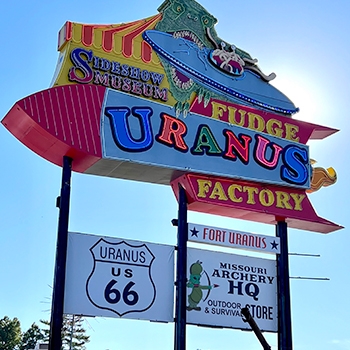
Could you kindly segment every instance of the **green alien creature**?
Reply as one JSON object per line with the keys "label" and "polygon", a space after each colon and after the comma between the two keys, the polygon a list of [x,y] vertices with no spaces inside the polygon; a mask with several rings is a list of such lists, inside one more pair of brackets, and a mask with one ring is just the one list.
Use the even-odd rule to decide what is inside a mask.
{"label": "green alien creature", "polygon": [[216,286],[207,285],[207,286],[200,285],[200,280],[203,269],[201,262],[197,261],[190,266],[190,278],[187,284],[187,287],[192,289],[191,293],[188,296],[188,302],[189,304],[186,309],[189,311],[193,310],[200,311],[201,307],[197,306],[202,299],[203,294],[202,290],[211,290],[211,289]]}
{"label": "green alien creature", "polygon": [[[225,57],[238,57],[245,69],[251,70],[267,82],[275,78],[276,74],[272,73],[268,76],[263,73],[257,65],[257,60],[252,58],[250,54],[222,40],[218,35],[214,27],[218,20],[209,13],[198,3],[194,0],[165,0],[157,10],[162,14],[162,18],[156,27],[157,30],[172,34],[176,38],[183,38],[192,41],[200,48],[206,47],[215,50]],[[170,91],[177,102],[174,107],[176,112],[176,116],[179,116],[182,112],[185,118],[190,108],[190,103],[194,96],[197,96],[199,104],[203,101],[205,107],[208,105],[211,98],[224,98],[196,83],[191,79],[187,77],[171,65],[165,59],[160,58],[168,79],[170,86]]]}

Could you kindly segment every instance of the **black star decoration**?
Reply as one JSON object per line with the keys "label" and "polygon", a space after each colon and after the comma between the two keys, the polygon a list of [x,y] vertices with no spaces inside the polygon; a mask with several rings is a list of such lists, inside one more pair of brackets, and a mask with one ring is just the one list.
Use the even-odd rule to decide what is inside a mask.
{"label": "black star decoration", "polygon": [[272,246],[272,249],[276,249],[277,251],[278,243],[275,242],[275,240],[272,242],[270,242]]}
{"label": "black star decoration", "polygon": [[193,233],[192,234],[191,237],[196,236],[198,239],[198,235],[199,231],[197,230],[196,230],[195,226],[192,230],[189,231]]}

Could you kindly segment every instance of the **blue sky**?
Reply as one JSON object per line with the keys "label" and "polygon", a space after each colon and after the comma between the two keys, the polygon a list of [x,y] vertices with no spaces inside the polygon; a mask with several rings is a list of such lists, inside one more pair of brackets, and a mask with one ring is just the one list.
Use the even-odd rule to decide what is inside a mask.
{"label": "blue sky", "polygon": [[[330,282],[291,280],[293,331],[294,350],[333,350],[350,349],[349,301],[350,274],[348,253],[350,244],[349,231],[350,221],[348,205],[350,196],[349,175],[349,140],[350,128],[348,120],[350,65],[349,33],[350,27],[348,16],[350,4],[347,0],[329,1],[294,0],[278,1],[274,0],[235,2],[224,0],[213,1],[203,0],[201,4],[219,20],[216,29],[220,37],[247,51],[259,60],[260,66],[265,73],[275,72],[277,76],[273,83],[300,108],[299,119],[337,128],[340,132],[322,141],[309,142],[310,154],[322,167],[334,167],[338,174],[338,183],[309,196],[318,215],[345,226],[343,230],[327,235],[297,230],[289,230],[289,252],[319,254],[320,258],[290,257],[290,276],[329,277]],[[37,156],[1,127],[0,132],[1,171],[0,202],[0,316],[19,317],[23,331],[40,319],[48,319],[53,277],[58,212],[55,202],[60,190],[61,169]],[[162,1],[150,0],[106,1],[26,1],[0,2],[1,30],[0,118],[4,116],[16,101],[35,92],[48,88],[54,71],[58,55],[56,48],[58,31],[67,20],[84,23],[111,24],[131,21],[154,15]],[[72,180],[70,231],[82,232],[168,244],[176,244],[176,231],[169,222],[177,216],[177,204],[170,187],[78,174],[74,173]],[[159,324],[143,321],[97,318],[88,320],[87,327],[91,340],[86,349],[125,349],[164,350],[173,348],[173,324]],[[247,349],[256,350],[262,348],[252,333],[235,330],[218,330],[187,326],[187,349],[192,350]],[[275,227],[202,214],[189,213],[189,221],[209,225],[273,235]],[[267,334],[267,338],[273,349],[277,349],[276,334]]]}

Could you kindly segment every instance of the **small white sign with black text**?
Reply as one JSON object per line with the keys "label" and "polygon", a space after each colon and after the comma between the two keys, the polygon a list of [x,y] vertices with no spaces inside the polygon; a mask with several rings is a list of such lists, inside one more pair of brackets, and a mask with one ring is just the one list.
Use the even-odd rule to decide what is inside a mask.
{"label": "small white sign with black text", "polygon": [[280,241],[279,237],[255,234],[236,230],[227,229],[191,223],[188,223],[188,237],[189,241],[200,243],[204,243],[221,246],[262,252],[278,254],[280,253]]}
{"label": "small white sign with black text", "polygon": [[174,259],[174,247],[164,245],[106,237],[75,233],[69,233],[66,278],[64,312],[78,315],[116,317],[150,320],[164,322],[173,322]]}

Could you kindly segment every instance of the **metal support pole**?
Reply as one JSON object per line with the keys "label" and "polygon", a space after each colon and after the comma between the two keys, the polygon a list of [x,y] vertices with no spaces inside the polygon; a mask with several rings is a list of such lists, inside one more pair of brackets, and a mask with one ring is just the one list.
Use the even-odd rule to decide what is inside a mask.
{"label": "metal support pole", "polygon": [[186,297],[187,295],[186,291],[187,275],[187,248],[188,234],[187,211],[187,200],[185,191],[180,184],[179,189],[179,198],[178,221],[177,251],[177,263],[176,286],[176,298],[175,335],[174,350],[186,350]]}
{"label": "metal support pole", "polygon": [[60,198],[58,202],[60,211],[59,212],[58,228],[56,252],[55,268],[52,301],[49,345],[49,350],[61,350],[62,342],[61,333],[63,322],[63,313],[64,297],[66,264],[68,237],[69,208],[70,202],[70,194],[71,184],[70,186],[71,177],[72,159],[66,156],[63,157],[62,180]]}
{"label": "metal support pole", "polygon": [[280,247],[281,249],[280,254],[277,254],[277,284],[278,306],[278,350],[292,350],[292,335],[291,314],[290,291],[289,274],[288,251],[287,223],[283,221],[278,221],[276,228],[276,236],[280,238]]}

